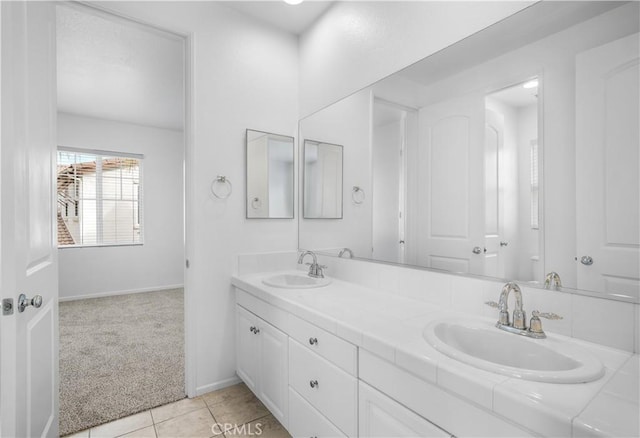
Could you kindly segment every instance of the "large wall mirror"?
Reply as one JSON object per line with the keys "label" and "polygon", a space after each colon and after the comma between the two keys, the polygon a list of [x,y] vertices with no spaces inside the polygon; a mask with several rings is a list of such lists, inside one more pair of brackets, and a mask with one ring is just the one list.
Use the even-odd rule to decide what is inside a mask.
{"label": "large wall mirror", "polygon": [[247,129],[246,134],[247,183],[246,209],[248,218],[294,218],[294,141],[292,137]]}
{"label": "large wall mirror", "polygon": [[300,121],[300,138],[323,133],[332,142],[344,145],[344,187],[359,186],[367,196],[361,204],[345,202],[343,221],[322,225],[300,218],[299,247],[335,255],[346,246],[359,258],[511,280],[543,287],[548,273],[558,272],[563,289],[580,291],[616,299],[638,301],[640,293],[639,66],[639,4],[635,2],[540,2]]}

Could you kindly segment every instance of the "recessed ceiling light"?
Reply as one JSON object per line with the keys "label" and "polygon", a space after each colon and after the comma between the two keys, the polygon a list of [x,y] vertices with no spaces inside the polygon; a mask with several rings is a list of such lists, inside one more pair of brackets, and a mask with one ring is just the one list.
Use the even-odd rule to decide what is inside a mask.
{"label": "recessed ceiling light", "polygon": [[539,83],[537,79],[534,79],[523,84],[523,88],[528,89],[534,88],[538,87]]}
{"label": "recessed ceiling light", "polygon": [[284,0],[284,2],[290,5],[297,5],[303,2],[303,0]]}

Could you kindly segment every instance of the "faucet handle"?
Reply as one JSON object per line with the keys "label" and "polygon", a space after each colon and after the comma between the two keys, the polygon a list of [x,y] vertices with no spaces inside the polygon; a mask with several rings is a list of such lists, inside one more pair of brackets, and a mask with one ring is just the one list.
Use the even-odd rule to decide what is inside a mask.
{"label": "faucet handle", "polygon": [[542,313],[537,310],[533,310],[532,315],[535,317],[540,317],[551,320],[561,320],[564,318],[563,317],[557,314],[544,312]]}
{"label": "faucet handle", "polygon": [[497,302],[493,301],[488,301],[483,304],[490,306],[489,307],[495,308],[499,308],[499,304]]}

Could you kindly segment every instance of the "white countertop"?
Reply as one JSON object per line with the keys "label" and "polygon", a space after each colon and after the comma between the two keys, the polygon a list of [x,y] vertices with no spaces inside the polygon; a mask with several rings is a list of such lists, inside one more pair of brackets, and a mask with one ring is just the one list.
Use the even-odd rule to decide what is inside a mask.
{"label": "white countertop", "polygon": [[423,327],[435,319],[464,316],[488,320],[479,316],[452,312],[427,303],[335,279],[328,286],[312,289],[286,289],[270,287],[263,284],[262,279],[274,272],[233,277],[232,284],[256,297],[306,320],[346,340],[387,360],[425,380],[456,394],[528,429],[545,436],[597,436],[636,437],[640,436],[639,365],[638,355],[551,333],[546,335],[581,347],[600,359],[605,367],[605,376],[593,382],[577,384],[559,384],[528,381],[489,372],[467,365],[443,355],[426,342],[422,336]]}

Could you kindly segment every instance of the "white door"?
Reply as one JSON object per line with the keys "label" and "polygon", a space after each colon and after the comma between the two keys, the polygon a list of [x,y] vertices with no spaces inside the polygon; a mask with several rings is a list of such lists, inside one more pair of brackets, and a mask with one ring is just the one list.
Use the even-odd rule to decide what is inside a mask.
{"label": "white door", "polygon": [[503,181],[501,181],[502,153],[504,142],[504,116],[486,108],[485,142],[484,147],[484,234],[484,258],[484,274],[493,277],[505,278],[504,259],[505,253],[508,249],[504,231],[504,190]]}
{"label": "white door", "polygon": [[483,273],[484,255],[483,155],[485,134],[484,95],[474,94],[460,98],[452,99],[420,109],[420,135],[418,188],[419,206],[417,230],[420,242],[418,260],[421,265],[458,272]]}
{"label": "white door", "polygon": [[[4,437],[58,436],[58,294],[56,232],[54,227],[56,212],[54,192],[56,103],[55,62],[55,5],[47,2],[1,2],[1,52],[2,58],[1,99],[1,201],[1,299],[14,299],[14,314],[0,316],[0,408],[1,414],[0,435]],[[22,293],[29,297],[42,296],[42,307],[29,306],[22,312],[17,311],[17,298]]]}
{"label": "white door", "polygon": [[260,358],[258,362],[260,370],[259,387],[259,397],[275,417],[284,427],[288,427],[288,337],[287,335],[264,321],[260,321],[259,327],[260,351]]}
{"label": "white door", "polygon": [[257,327],[257,317],[239,306],[236,306],[236,370],[238,375],[255,394],[258,390],[259,342],[256,331]]}
{"label": "white door", "polygon": [[576,168],[577,208],[577,268],[578,288],[628,294],[638,297],[640,281],[640,224],[639,203],[640,195],[639,162],[640,158],[639,111],[639,34],[635,34],[581,53],[576,57]]}

